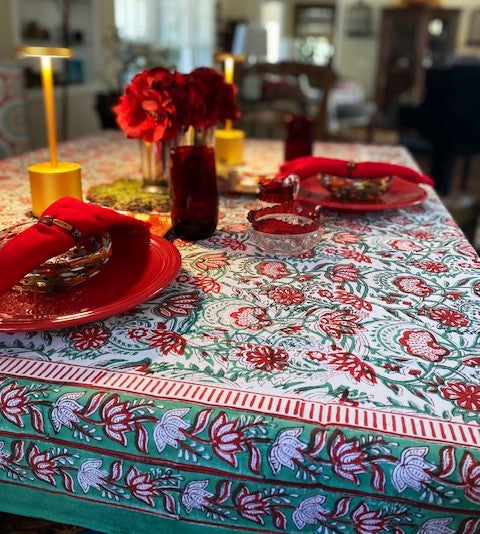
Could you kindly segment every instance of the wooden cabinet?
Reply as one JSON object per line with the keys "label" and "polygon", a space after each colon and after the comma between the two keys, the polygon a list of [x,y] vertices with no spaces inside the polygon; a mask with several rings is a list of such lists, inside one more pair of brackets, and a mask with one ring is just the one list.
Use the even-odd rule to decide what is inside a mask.
{"label": "wooden cabinet", "polygon": [[424,84],[425,68],[444,65],[454,51],[459,14],[459,10],[416,5],[411,7],[399,8],[387,8],[383,10],[377,75],[376,94],[377,105],[380,111],[387,115],[393,115],[400,98],[405,96],[413,101],[421,92]]}

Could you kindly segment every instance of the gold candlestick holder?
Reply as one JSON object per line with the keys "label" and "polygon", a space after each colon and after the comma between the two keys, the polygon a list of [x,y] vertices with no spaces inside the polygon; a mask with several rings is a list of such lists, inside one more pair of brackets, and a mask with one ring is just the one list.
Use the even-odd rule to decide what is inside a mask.
{"label": "gold candlestick holder", "polygon": [[[225,121],[225,128],[216,130],[215,139],[215,148],[216,160],[219,166],[233,166],[242,164],[243,160],[243,153],[245,134],[243,130],[233,128],[232,120]],[[216,54],[214,59],[224,63],[224,74],[226,83],[233,84],[234,80],[234,66],[236,62],[243,62],[246,56],[227,53]]]}

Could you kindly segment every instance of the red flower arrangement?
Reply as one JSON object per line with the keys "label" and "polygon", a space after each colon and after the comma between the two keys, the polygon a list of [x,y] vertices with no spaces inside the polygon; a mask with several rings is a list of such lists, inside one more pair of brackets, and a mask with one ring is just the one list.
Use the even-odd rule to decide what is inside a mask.
{"label": "red flower arrangement", "polygon": [[200,94],[204,104],[204,108],[201,113],[192,117],[192,125],[195,127],[210,126],[214,125],[218,122],[224,122],[229,119],[233,120],[237,119],[240,115],[236,100],[236,91],[234,85],[226,83],[222,74],[214,69],[207,67],[201,67],[192,71],[190,78],[191,82]]}
{"label": "red flower arrangement", "polygon": [[173,139],[182,129],[186,130],[190,126],[197,128],[214,125],[218,122],[238,118],[239,112],[236,100],[236,91],[234,86],[225,82],[222,74],[213,68],[205,67],[196,69],[190,74],[183,74],[158,67],[138,73],[126,87],[118,105],[114,107],[118,124],[127,137],[143,139],[148,142]]}

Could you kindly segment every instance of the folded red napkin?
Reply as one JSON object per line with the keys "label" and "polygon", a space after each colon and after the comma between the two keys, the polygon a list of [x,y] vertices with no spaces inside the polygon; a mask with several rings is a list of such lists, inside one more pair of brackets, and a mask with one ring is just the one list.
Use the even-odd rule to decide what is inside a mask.
{"label": "folded red napkin", "polygon": [[355,178],[378,178],[388,176],[396,176],[411,182],[421,184],[425,184],[433,186],[434,182],[431,178],[405,166],[381,162],[354,162],[338,159],[307,156],[288,161],[280,166],[279,177],[283,177],[289,174],[296,174],[300,179],[307,178],[319,173],[337,176]]}
{"label": "folded red napkin", "polygon": [[9,240],[0,251],[0,295],[8,290],[25,275],[47,260],[64,252],[74,245],[76,239],[95,234],[101,231],[107,231],[111,234],[113,248],[116,239],[120,239],[125,234],[137,233],[143,237],[149,234],[150,224],[119,213],[111,209],[105,208],[92,204],[88,204],[73,198],[65,197],[50,205],[42,214],[38,222]]}

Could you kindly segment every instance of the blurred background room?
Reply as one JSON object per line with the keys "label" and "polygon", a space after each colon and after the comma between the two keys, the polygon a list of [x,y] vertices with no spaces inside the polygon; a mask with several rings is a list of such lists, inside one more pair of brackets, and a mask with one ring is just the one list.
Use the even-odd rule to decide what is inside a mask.
{"label": "blurred background room", "polygon": [[70,139],[116,126],[111,110],[126,83],[140,70],[159,65],[186,72],[198,66],[223,66],[214,61],[215,54],[229,51],[246,56],[234,73],[242,115],[239,124],[250,137],[284,138],[287,113],[310,115],[314,119],[316,139],[383,144],[403,144],[412,152],[424,172],[431,174],[437,183],[437,191],[468,236],[473,242],[480,194],[480,138],[478,125],[480,117],[480,0],[251,0],[0,0],[0,80],[16,90],[0,90],[0,158],[46,145],[38,62],[16,59],[16,48],[22,44],[71,46],[75,57],[55,64],[56,95],[59,139]]}

